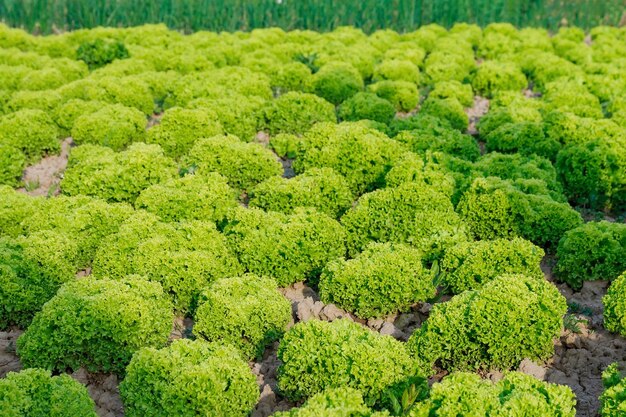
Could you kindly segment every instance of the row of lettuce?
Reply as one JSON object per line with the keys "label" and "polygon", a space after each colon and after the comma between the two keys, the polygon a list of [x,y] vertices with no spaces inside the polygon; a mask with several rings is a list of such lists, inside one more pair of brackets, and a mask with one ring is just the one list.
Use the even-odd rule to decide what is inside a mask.
{"label": "row of lettuce", "polygon": [[[279,391],[286,397],[306,404],[282,415],[444,415],[509,415],[516,412],[573,417],[575,400],[570,388],[548,384],[513,372],[494,385],[468,371],[516,368],[522,359],[547,360],[562,329],[567,301],[544,278],[539,265],[546,251],[557,254],[556,277],[577,290],[590,279],[614,279],[605,300],[605,328],[626,336],[626,276],[626,224],[602,221],[585,223],[572,204],[619,215],[626,206],[626,60],[626,31],[602,26],[591,31],[591,45],[583,32],[571,27],[551,37],[544,31],[497,24],[484,28],[459,24],[449,31],[431,25],[405,35],[383,30],[370,36],[350,27],[325,34],[272,29],[233,34],[200,32],[187,37],[159,26],[81,31],[39,38],[18,30],[0,27],[0,183],[0,311],[0,328],[16,325],[27,330],[17,342],[17,353],[27,370],[0,380],[0,405],[16,415],[55,404],[63,415],[93,415],[93,405],[85,390],[68,378],[49,374],[84,368],[96,372],[114,372],[125,377],[120,388],[127,415],[247,415],[258,401],[259,390],[246,361],[258,358],[270,344],[280,339]],[[435,304],[426,322],[405,343],[374,333],[349,320],[303,322],[291,327],[291,305],[276,289],[304,281],[318,288],[322,302],[335,304],[361,319],[384,317],[450,293],[451,301]],[[75,140],[57,198],[39,198],[16,192],[24,167],[60,150],[62,137]],[[603,415],[618,411],[626,387],[615,368],[608,369]],[[196,340],[168,341],[175,314],[194,318]],[[475,93],[490,98],[490,109],[477,125],[478,140],[466,133]],[[417,401],[410,410],[398,411],[392,400],[410,389]],[[424,379],[442,370],[453,374],[428,390]],[[268,146],[254,142],[259,129],[270,135]]]}

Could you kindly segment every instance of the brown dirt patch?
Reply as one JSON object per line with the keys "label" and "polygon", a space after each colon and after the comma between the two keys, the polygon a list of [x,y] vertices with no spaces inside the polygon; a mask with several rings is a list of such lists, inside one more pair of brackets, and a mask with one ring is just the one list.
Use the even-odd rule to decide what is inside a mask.
{"label": "brown dirt patch", "polygon": [[476,96],[474,99],[474,103],[472,107],[466,109],[466,113],[469,119],[469,124],[468,128],[467,133],[474,136],[478,135],[477,124],[481,117],[485,115],[488,111],[490,102],[487,98]]}
{"label": "brown dirt patch", "polygon": [[54,196],[60,193],[59,184],[67,165],[70,149],[73,144],[72,138],[67,138],[62,142],[60,154],[45,157],[38,163],[26,168],[22,179],[25,187],[18,190],[33,196]]}

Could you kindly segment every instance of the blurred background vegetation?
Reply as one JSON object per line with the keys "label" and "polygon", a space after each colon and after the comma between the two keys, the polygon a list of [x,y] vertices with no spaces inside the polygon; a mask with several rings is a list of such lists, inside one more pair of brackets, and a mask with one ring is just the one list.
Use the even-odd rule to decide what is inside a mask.
{"label": "blurred background vegetation", "polygon": [[626,0],[0,0],[0,20],[12,26],[21,27],[30,31],[46,33],[56,30],[67,30],[100,26],[132,26],[147,23],[166,23],[169,27],[185,31],[207,30],[220,31],[250,30],[255,28],[277,26],[286,29],[308,29],[320,31],[327,31],[341,25],[353,25],[369,32],[383,28],[389,28],[402,32],[412,30],[424,24],[437,23],[448,27],[457,22],[468,22],[483,25],[493,22],[509,22],[519,26],[538,26],[553,29],[565,24],[588,28],[602,24],[615,25],[626,23]]}

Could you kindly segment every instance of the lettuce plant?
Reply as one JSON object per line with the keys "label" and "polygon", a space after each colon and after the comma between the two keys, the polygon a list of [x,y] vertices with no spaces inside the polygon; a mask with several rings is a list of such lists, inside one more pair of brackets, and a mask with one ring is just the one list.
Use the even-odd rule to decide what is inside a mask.
{"label": "lettuce plant", "polygon": [[442,280],[447,289],[456,294],[469,290],[476,290],[486,283],[503,274],[521,274],[529,276],[542,278],[543,274],[540,267],[540,263],[544,255],[544,251],[530,242],[520,238],[515,238],[511,240],[503,239],[487,240],[471,242],[463,242],[448,249],[440,264],[442,274]]}
{"label": "lettuce plant", "polygon": [[604,311],[603,315],[605,328],[612,332],[617,333],[623,336],[626,334],[626,272],[621,274],[618,278],[613,281],[603,299]]}
{"label": "lettuce plant", "polygon": [[507,369],[518,366],[523,359],[542,360],[554,354],[554,339],[558,337],[563,325],[563,316],[567,309],[566,301],[555,286],[541,278],[522,275],[501,275],[473,291],[467,291],[455,296],[448,302],[435,305],[427,321],[409,338],[408,347],[422,370],[429,374],[435,373],[433,365],[448,370],[476,370]]}
{"label": "lettuce plant", "polygon": [[220,221],[228,210],[237,205],[236,192],[230,188],[226,178],[219,174],[212,172],[205,174],[194,174],[172,179],[166,182],[152,185],[141,192],[135,203],[135,207],[144,209],[159,216],[163,221],[170,222],[189,220]]}
{"label": "lettuce plant", "polygon": [[560,241],[556,252],[557,260],[555,271],[557,278],[567,283],[574,289],[580,289],[585,281],[604,279],[613,280],[626,270],[626,225],[604,221],[586,223],[565,233]]}
{"label": "lettuce plant", "polygon": [[67,374],[63,374],[52,377],[50,371],[33,368],[17,372],[9,372],[6,377],[0,380],[0,408],[6,417],[17,417],[29,415],[38,416],[61,416],[96,417],[95,405],[86,388]]}
{"label": "lettuce plant", "polygon": [[147,122],[144,114],[139,110],[121,105],[117,104],[113,105],[106,105],[92,113],[84,114],[75,120],[71,129],[71,135],[75,143],[79,145],[84,144],[92,144],[106,146],[118,151],[122,150],[131,143],[143,141],[146,133],[145,131]]}
{"label": "lettuce plant", "polygon": [[290,214],[298,207],[312,207],[323,213],[335,218],[339,217],[352,206],[353,196],[346,179],[331,168],[310,168],[303,173],[292,178],[272,177],[259,184],[249,191],[249,206],[258,207],[268,211],[275,211]]}
{"label": "lettuce plant", "polygon": [[92,372],[114,372],[122,374],[134,353],[142,347],[150,346],[159,347],[165,344],[171,330],[173,317],[171,305],[159,284],[150,282],[139,276],[129,276],[120,281],[85,278],[66,283],[35,317],[25,333],[17,339],[17,352],[25,367],[37,367],[58,371],[83,367]]}
{"label": "lettuce plant", "polygon": [[207,110],[201,109],[186,109],[175,107],[165,111],[161,119],[159,124],[149,129],[146,140],[147,143],[152,143],[160,145],[168,156],[175,158],[179,158],[187,154],[193,146],[197,139],[212,137],[223,133],[223,128],[216,116]]}
{"label": "lettuce plant", "polygon": [[96,145],[84,145],[72,150],[68,167],[61,182],[61,189],[64,194],[73,195],[81,194],[96,197],[111,202],[126,202],[133,203],[142,191],[151,185],[169,180],[175,177],[177,170],[175,162],[163,154],[163,150],[157,145],[149,145],[140,142],[130,145],[128,149],[122,152],[116,153],[109,148]]}
{"label": "lettuce plant", "polygon": [[446,248],[467,239],[468,231],[464,223],[455,211],[448,196],[438,191],[432,186],[424,186],[415,182],[408,182],[393,188],[387,188],[363,195],[357,202],[357,204],[342,217],[341,221],[347,233],[348,252],[352,257],[362,250],[371,242],[389,242],[406,243],[419,249],[427,260],[432,260],[441,256]]}
{"label": "lettuce plant", "polygon": [[195,314],[194,333],[199,336],[209,341],[227,343],[237,347],[245,358],[252,359],[261,357],[266,347],[282,336],[287,326],[292,319],[291,310],[291,303],[279,292],[275,280],[248,274],[240,277],[230,277],[217,280],[201,294],[198,308]]}
{"label": "lettuce plant", "polygon": [[416,370],[404,344],[388,336],[381,336],[346,319],[329,322],[314,320],[298,323],[286,333],[279,346],[278,357],[281,362],[278,372],[278,385],[282,393],[292,400],[309,397],[330,388],[338,388],[347,387],[356,389],[362,394],[366,404],[372,404],[381,399],[383,392],[389,387],[415,375]]}
{"label": "lettuce plant", "polygon": [[432,415],[460,415],[478,417],[497,415],[539,415],[549,417],[574,417],[576,413],[575,406],[576,402],[575,395],[569,387],[545,382],[528,375],[517,372],[512,372],[505,374],[504,378],[496,383],[482,379],[476,373],[462,372],[457,372],[449,375],[440,382],[434,384],[430,392],[430,396],[426,401],[416,404],[415,408],[407,415],[411,417],[426,417]]}
{"label": "lettuce plant", "polygon": [[237,137],[230,135],[198,139],[190,151],[188,155],[184,160],[184,166],[196,166],[199,173],[217,172],[227,178],[230,186],[238,190],[247,190],[267,179],[283,174],[283,167],[271,151],[256,143],[244,143]]}
{"label": "lettuce plant", "polygon": [[317,279],[326,262],[345,255],[345,232],[339,223],[330,217],[312,209],[298,208],[290,215],[274,212],[266,212],[254,208],[248,209],[238,208],[231,212],[222,226],[222,230],[234,252],[243,266],[248,272],[274,278],[281,288],[300,281]]}
{"label": "lettuce plant", "polygon": [[372,243],[353,259],[331,261],[326,266],[320,277],[319,290],[321,300],[327,304],[332,303],[353,313],[361,318],[382,317],[398,311],[407,311],[413,304],[426,301],[435,296],[436,290],[433,273],[422,264],[422,255],[420,251],[407,245],[387,243]]}
{"label": "lettuce plant", "polygon": [[313,94],[296,92],[289,92],[267,103],[261,110],[260,124],[260,128],[267,130],[271,134],[285,133],[300,134],[305,132],[316,123],[321,122],[335,122],[336,118],[335,109],[333,105],[322,98]]}
{"label": "lettuce plant", "polygon": [[136,352],[126,370],[126,376],[120,385],[120,391],[126,414],[130,417],[139,417],[148,414],[163,417],[176,415],[187,417],[201,415],[244,417],[249,415],[259,398],[259,392],[254,375],[236,349],[231,346],[197,340],[180,339],[173,342],[170,346],[160,349],[146,347]]}
{"label": "lettuce plant", "polygon": [[176,309],[183,312],[193,311],[197,303],[198,296],[206,287],[219,278],[238,275],[243,271],[232,251],[228,248],[226,240],[217,230],[213,222],[195,221],[176,223],[164,223],[155,215],[139,210],[135,215],[127,219],[120,227],[118,232],[105,238],[96,253],[93,265],[93,275],[98,278],[122,279],[129,274],[141,274],[150,280],[159,282],[165,291],[171,298]]}

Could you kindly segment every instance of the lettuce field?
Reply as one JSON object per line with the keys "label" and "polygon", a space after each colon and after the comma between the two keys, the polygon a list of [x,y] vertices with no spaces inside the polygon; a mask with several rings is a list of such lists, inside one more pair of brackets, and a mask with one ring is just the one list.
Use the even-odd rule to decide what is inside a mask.
{"label": "lettuce field", "polygon": [[434,23],[400,33],[389,29],[367,32],[349,25],[325,32],[271,28],[240,32],[178,32],[161,25],[84,29],[41,37],[0,24],[0,417],[149,417],[153,416],[280,417],[589,417],[626,416],[626,29],[611,26],[563,27],[554,31],[495,23],[483,27],[459,23],[447,29]]}

